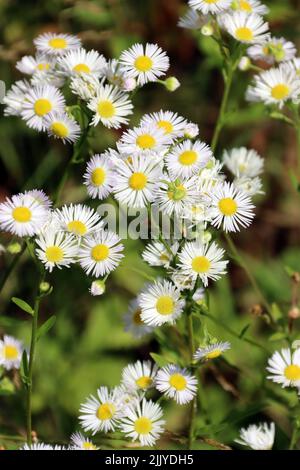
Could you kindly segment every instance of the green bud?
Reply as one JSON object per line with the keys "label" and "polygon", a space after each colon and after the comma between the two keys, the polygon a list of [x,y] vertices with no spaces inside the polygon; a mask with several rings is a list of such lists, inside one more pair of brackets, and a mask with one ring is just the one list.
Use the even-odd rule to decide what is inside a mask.
{"label": "green bud", "polygon": [[7,250],[10,254],[15,255],[20,253],[22,249],[21,243],[15,242],[8,245]]}
{"label": "green bud", "polygon": [[180,87],[180,83],[177,78],[172,76],[172,77],[167,78],[163,83],[167,90],[171,92],[173,92],[179,88]]}
{"label": "green bud", "polygon": [[46,293],[50,290],[51,286],[48,282],[42,282],[41,284],[40,282],[39,288],[41,293]]}

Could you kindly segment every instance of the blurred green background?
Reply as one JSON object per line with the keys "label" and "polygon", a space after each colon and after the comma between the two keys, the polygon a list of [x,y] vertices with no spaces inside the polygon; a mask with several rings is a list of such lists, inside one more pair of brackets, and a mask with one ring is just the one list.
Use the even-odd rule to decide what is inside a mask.
{"label": "blurred green background", "polygon": [[[170,74],[177,76],[182,85],[175,93],[169,93],[162,87],[149,84],[134,97],[135,111],[131,124],[136,124],[144,113],[162,109],[176,111],[200,126],[200,138],[210,143],[220,102],[223,84],[219,70],[220,59],[212,40],[177,27],[178,16],[185,12],[185,2],[177,0],[124,0],[96,1],[72,0],[32,1],[0,0],[0,77],[8,87],[20,77],[14,63],[22,56],[33,52],[32,40],[41,32],[56,31],[79,34],[86,49],[95,48],[109,58],[118,57],[121,51],[136,42],[155,42],[168,52],[171,60]],[[33,423],[40,439],[50,442],[66,442],[70,434],[79,428],[77,416],[80,403],[101,385],[117,385],[124,365],[139,359],[148,359],[150,351],[157,351],[157,343],[154,338],[137,341],[124,331],[123,318],[129,302],[142,287],[146,280],[132,268],[156,275],[141,259],[142,242],[126,240],[126,257],[120,268],[109,278],[106,295],[96,299],[87,293],[90,283],[79,267],[55,272],[47,277],[55,291],[42,302],[41,322],[53,314],[57,315],[56,325],[39,343],[34,379]],[[283,345],[263,321],[251,314],[251,308],[259,301],[242,270],[231,262],[230,275],[213,285],[210,312],[218,321],[206,319],[210,331],[221,339],[232,341],[232,350],[221,360],[203,368],[202,377],[201,408],[197,417],[200,436],[231,444],[240,426],[263,419],[274,419],[278,426],[276,447],[285,446],[290,428],[287,404],[293,404],[295,399],[293,394],[265,381],[265,368],[268,355]],[[258,198],[257,216],[251,228],[235,237],[269,302],[278,304],[285,316],[291,303],[291,284],[284,266],[300,271],[299,227],[299,198],[291,183],[289,173],[294,168],[297,157],[294,132],[283,124],[271,122],[261,105],[247,105],[244,96],[249,77],[240,72],[235,79],[234,95],[231,99],[232,116],[221,138],[221,149],[241,145],[255,148],[265,159],[266,167],[263,177],[266,195]],[[0,200],[25,188],[43,188],[48,194],[52,193],[70,156],[71,146],[64,146],[30,129],[18,118],[4,118],[1,112],[0,137]],[[11,334],[29,344],[30,325],[27,317],[9,299],[16,296],[31,302],[37,273],[29,258],[25,254],[16,271],[7,283],[0,302],[0,334]],[[10,393],[6,383],[0,382],[0,445],[13,445],[1,435],[24,435],[25,407],[24,395],[17,376],[14,376],[15,390]],[[273,0],[266,3],[271,7],[269,18],[273,33],[299,43],[299,2]],[[82,182],[83,166],[78,166],[69,179],[64,195],[64,202],[88,202]],[[185,429],[187,409],[169,403],[165,405],[168,431],[181,433]],[[99,126],[90,142],[93,152],[99,152],[114,144],[121,134]],[[246,326],[245,336],[260,343],[262,348],[247,343],[237,338]],[[182,445],[167,437],[161,441],[161,448],[173,448]],[[4,270],[12,258],[8,254],[0,256],[0,270]],[[98,438],[103,447],[126,445]],[[199,439],[196,444],[200,448],[213,448]],[[10,238],[2,233],[0,243],[7,244]]]}

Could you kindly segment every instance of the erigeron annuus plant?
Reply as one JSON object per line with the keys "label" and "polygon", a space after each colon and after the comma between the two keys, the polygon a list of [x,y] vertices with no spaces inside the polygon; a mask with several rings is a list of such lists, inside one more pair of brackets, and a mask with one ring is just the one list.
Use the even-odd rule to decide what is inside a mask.
{"label": "erigeron annuus plant", "polygon": [[[262,192],[263,159],[253,150],[244,147],[225,150],[217,153],[220,134],[226,124],[227,108],[232,83],[247,51],[250,57],[268,56],[268,62],[290,60],[296,52],[291,44],[281,39],[271,41],[267,24],[262,17],[268,10],[258,1],[217,0],[213,2],[191,0],[188,15],[179,22],[181,26],[209,32],[219,45],[224,61],[225,90],[211,146],[202,140],[196,125],[175,113],[163,109],[143,117],[138,125],[124,131],[115,148],[92,156],[87,162],[83,162],[83,148],[87,145],[89,132],[100,123],[109,128],[116,128],[128,123],[133,110],[131,92],[151,81],[163,82],[167,89],[177,88],[176,78],[161,80],[169,65],[167,55],[156,45],[136,45],[122,54],[119,60],[108,61],[98,52],[83,49],[78,38],[67,35],[45,34],[35,40],[37,56],[23,58],[17,65],[18,69],[31,77],[29,81],[17,82],[5,98],[6,114],[19,116],[31,127],[74,146],[73,156],[51,201],[43,191],[33,190],[16,195],[0,205],[0,221],[2,229],[22,238],[39,269],[38,290],[33,308],[21,299],[13,299],[18,306],[32,315],[32,334],[29,355],[20,342],[6,335],[0,345],[0,362],[7,370],[20,367],[27,394],[27,445],[23,448],[52,447],[44,444],[32,444],[31,405],[36,339],[53,325],[52,317],[38,329],[38,313],[43,296],[51,294],[48,273],[78,263],[91,280],[91,295],[104,294],[107,277],[121,262],[125,252],[119,235],[106,227],[100,215],[85,204],[62,204],[63,189],[72,164],[85,165],[82,180],[89,198],[102,201],[110,195],[120,205],[130,209],[158,210],[165,219],[171,219],[173,228],[167,235],[159,223],[158,239],[150,241],[141,255],[150,266],[156,266],[159,271],[158,279],[152,279],[132,302],[125,318],[126,329],[138,337],[153,334],[160,347],[159,353],[151,353],[151,359],[130,364],[123,370],[119,385],[112,389],[102,386],[81,404],[79,422],[84,431],[92,434],[121,432],[125,438],[139,442],[141,446],[154,446],[169,426],[164,417],[164,400],[169,399],[189,408],[186,430],[181,438],[187,448],[193,448],[194,441],[202,436],[196,426],[196,417],[201,399],[201,371],[207,362],[218,358],[232,347],[224,330],[224,338],[216,339],[209,333],[207,325],[210,286],[227,273],[229,255],[233,256],[245,269],[266,310],[267,322],[275,327],[273,313],[229,235],[249,227],[254,217],[253,197]],[[248,97],[262,100],[272,106],[271,115],[294,123],[293,119],[282,114],[282,108],[286,101],[295,114],[300,92],[296,74],[289,63],[284,64],[278,70],[256,80],[255,86],[249,89]],[[288,349],[276,354],[269,360],[269,378],[285,386],[300,388],[299,348],[293,354]],[[275,425],[262,424],[241,430],[240,444],[256,449],[273,448]],[[96,450],[97,446],[80,432],[71,436],[70,449]],[[66,104],[63,92],[68,86],[79,102]],[[295,446],[296,432],[292,436],[291,447]]]}

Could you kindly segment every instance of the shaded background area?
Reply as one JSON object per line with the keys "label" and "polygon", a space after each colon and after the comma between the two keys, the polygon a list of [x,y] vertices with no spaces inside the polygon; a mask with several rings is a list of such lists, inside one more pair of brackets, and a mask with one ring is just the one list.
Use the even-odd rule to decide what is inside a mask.
{"label": "shaded background area", "polygon": [[[126,0],[96,1],[56,0],[39,2],[33,1],[0,0],[0,42],[1,78],[8,86],[21,77],[14,64],[22,56],[33,52],[32,39],[42,32],[55,31],[79,34],[86,49],[94,48],[109,58],[118,57],[121,51],[136,42],[155,42],[168,52],[171,62],[170,74],[178,77],[183,86],[173,94],[156,85],[148,85],[134,97],[135,111],[131,124],[136,124],[144,113],[162,109],[176,111],[200,126],[200,138],[210,143],[224,85],[219,72],[220,58],[211,39],[177,28],[178,17],[185,11],[185,2],[177,0]],[[148,273],[153,272],[141,260],[142,242],[126,241],[126,261],[109,279],[105,296],[93,299],[88,293],[89,281],[79,267],[56,272],[48,278],[55,292],[42,303],[41,321],[53,314],[57,315],[57,324],[39,345],[34,386],[34,426],[42,440],[64,441],[78,426],[77,416],[80,403],[100,385],[117,385],[122,369],[129,361],[145,358],[158,347],[154,339],[135,340],[123,330],[123,317],[129,302],[146,282],[132,267]],[[242,72],[236,76],[231,106],[232,115],[222,135],[220,149],[243,145],[255,148],[265,159],[266,167],[263,179],[266,195],[257,199],[257,218],[251,228],[235,237],[269,302],[279,304],[286,314],[291,302],[291,285],[284,267],[300,271],[300,237],[299,198],[292,186],[289,173],[295,166],[297,155],[294,133],[283,124],[270,122],[262,105],[248,105],[243,98],[248,80]],[[271,352],[282,345],[279,341],[269,341],[272,332],[263,321],[250,313],[251,307],[259,302],[243,271],[231,263],[231,274],[212,287],[211,314],[218,318],[217,324],[207,319],[209,330],[221,339],[231,341],[233,346],[225,359],[203,369],[202,407],[198,419],[204,435],[229,443],[234,439],[239,426],[268,417],[275,419],[280,429],[277,436],[279,447],[285,444],[288,428],[286,401],[290,399],[288,393],[264,381],[268,353],[233,336],[219,324],[238,333],[248,326],[247,337],[255,338]],[[0,200],[23,189],[42,188],[49,194],[53,193],[72,150],[30,129],[18,118],[4,118],[1,111],[0,136]],[[0,302],[0,334],[7,333],[29,342],[29,321],[9,300],[13,295],[31,301],[37,272],[25,254],[16,273],[8,281]],[[273,33],[299,43],[299,1],[272,0],[266,3],[272,8],[269,17]],[[24,434],[24,397],[16,376],[16,393],[0,396],[0,434]],[[69,181],[63,197],[66,202],[88,202],[82,182],[83,166],[77,166]],[[167,428],[173,432],[180,432],[185,428],[187,409],[169,403],[166,407]],[[99,126],[91,141],[91,148],[98,153],[113,145],[121,134]],[[10,254],[0,256],[0,270],[10,262]],[[169,448],[179,445],[170,440],[160,445]],[[2,234],[0,242],[7,245],[9,238]],[[103,446],[122,444],[102,441]],[[199,442],[199,448],[208,447]]]}

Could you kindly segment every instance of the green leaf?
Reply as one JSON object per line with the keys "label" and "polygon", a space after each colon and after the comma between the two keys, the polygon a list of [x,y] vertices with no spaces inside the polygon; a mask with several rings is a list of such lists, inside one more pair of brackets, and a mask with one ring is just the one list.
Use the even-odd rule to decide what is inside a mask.
{"label": "green leaf", "polygon": [[29,367],[28,362],[28,356],[26,351],[24,349],[22,356],[20,371],[20,374],[22,382],[26,385],[28,384]]}
{"label": "green leaf", "polygon": [[278,341],[280,341],[286,339],[286,334],[282,332],[277,332],[273,334],[269,337],[269,341],[273,342]]}
{"label": "green leaf", "polygon": [[150,355],[155,362],[159,367],[164,367],[170,362],[162,356],[158,354],[154,353],[150,353]]}
{"label": "green leaf", "polygon": [[12,302],[16,304],[20,309],[31,315],[35,314],[34,313],[34,311],[32,308],[28,303],[23,300],[16,297],[13,297],[12,300]]}
{"label": "green leaf", "polygon": [[53,315],[38,329],[37,334],[37,340],[38,340],[50,330],[54,325],[56,321],[56,317],[57,316]]}
{"label": "green leaf", "polygon": [[272,306],[272,314],[275,321],[277,321],[281,319],[282,319],[283,315],[282,312],[279,307],[276,303],[273,303]]}
{"label": "green leaf", "polygon": [[242,339],[245,335],[251,325],[251,323],[250,323],[246,325],[241,331],[239,335],[239,338]]}

